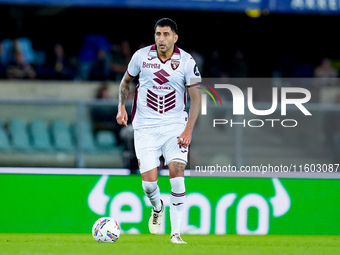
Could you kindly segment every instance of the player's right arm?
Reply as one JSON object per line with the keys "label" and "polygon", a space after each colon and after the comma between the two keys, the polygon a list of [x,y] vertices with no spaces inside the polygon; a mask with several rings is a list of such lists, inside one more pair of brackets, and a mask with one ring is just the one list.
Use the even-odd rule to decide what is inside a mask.
{"label": "player's right arm", "polygon": [[118,112],[116,118],[118,124],[127,126],[128,115],[127,114],[125,107],[125,102],[128,97],[129,91],[129,87],[133,79],[139,74],[140,70],[140,51],[137,51],[133,56],[123,77],[120,84],[119,95],[119,99]]}
{"label": "player's right arm", "polygon": [[131,83],[134,78],[127,73],[129,72],[125,72],[120,84],[119,96],[119,100],[118,111],[116,118],[118,124],[127,126],[128,115],[125,106],[125,102],[128,97],[129,93],[129,88]]}

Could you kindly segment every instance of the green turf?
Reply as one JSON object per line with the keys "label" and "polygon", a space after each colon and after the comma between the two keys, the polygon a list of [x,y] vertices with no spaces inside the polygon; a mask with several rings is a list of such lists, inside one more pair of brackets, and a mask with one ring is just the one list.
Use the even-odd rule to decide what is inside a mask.
{"label": "green turf", "polygon": [[221,236],[211,235],[182,235],[183,239],[189,243],[186,245],[178,245],[170,244],[170,240],[169,235],[122,235],[117,243],[96,243],[90,234],[0,234],[0,254],[3,255],[49,255],[72,254],[80,255],[93,254],[121,255],[126,254],[141,255],[164,254],[175,255],[184,254],[193,255],[206,254],[210,255],[227,254],[235,254],[239,255],[258,254],[264,255],[269,254],[292,254],[305,255],[328,254],[326,255],[340,254],[340,236],[248,236],[226,235]]}

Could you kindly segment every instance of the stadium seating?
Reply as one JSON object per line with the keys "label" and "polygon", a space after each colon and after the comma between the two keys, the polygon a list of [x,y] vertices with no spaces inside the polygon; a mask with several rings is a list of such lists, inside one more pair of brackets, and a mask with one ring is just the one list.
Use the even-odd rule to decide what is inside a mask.
{"label": "stadium seating", "polygon": [[[50,124],[46,121],[42,120],[32,120],[26,124],[24,120],[19,119],[9,120],[8,124],[9,134],[5,131],[4,125],[0,120],[0,151],[10,151],[12,146],[13,147],[12,151],[29,152],[36,152],[49,153],[58,152],[75,153],[78,145],[77,132],[78,125],[77,123],[69,125],[67,122],[60,120],[53,120]],[[79,131],[84,153],[95,154],[106,152],[121,151],[121,147],[117,145],[117,138],[113,132],[104,130],[98,131],[96,135],[93,134],[92,125],[88,122],[81,122]]]}
{"label": "stadium seating", "polygon": [[10,145],[7,133],[6,132],[2,123],[0,123],[0,151],[5,152],[10,151]]}
{"label": "stadium seating", "polygon": [[48,153],[53,152],[53,148],[51,142],[49,133],[48,128],[48,123],[44,121],[39,120],[35,120],[31,122],[29,126],[29,130],[31,138],[32,143],[32,147],[38,151],[40,151]]}
{"label": "stadium seating", "polygon": [[74,146],[72,140],[72,138],[68,124],[65,122],[60,120],[56,120],[51,123],[51,131],[52,139],[54,147],[57,151],[66,152],[74,152],[75,147]]}
{"label": "stadium seating", "polygon": [[32,147],[30,146],[29,137],[27,133],[26,127],[26,123],[22,120],[18,119],[14,119],[9,122],[9,126],[8,126],[12,143],[13,149],[23,152],[30,152],[32,151]]}
{"label": "stadium seating", "polygon": [[102,131],[98,131],[96,136],[97,140],[97,144],[99,148],[102,152],[106,152],[108,153],[113,151],[120,150],[120,148],[115,144],[117,144],[117,140],[113,132],[104,130],[100,130]]}
{"label": "stadium seating", "polygon": [[80,125],[80,136],[79,136],[81,139],[83,150],[86,153],[98,153],[99,151],[97,147],[96,148],[95,139],[93,133],[91,124],[88,122],[83,122],[73,125],[72,130],[73,136],[78,143],[80,141],[76,140],[77,135],[77,125]]}
{"label": "stadium seating", "polygon": [[78,151],[78,132],[80,131],[81,144],[84,155],[86,167],[123,167],[122,154],[123,148],[117,145],[117,140],[115,134],[109,131],[99,131],[98,135],[94,135],[91,123],[86,121],[79,123],[71,123],[58,119],[53,120],[35,119],[12,119],[5,122],[0,120],[0,166],[19,166],[42,167],[50,166],[51,167],[74,167],[76,163],[76,159]]}

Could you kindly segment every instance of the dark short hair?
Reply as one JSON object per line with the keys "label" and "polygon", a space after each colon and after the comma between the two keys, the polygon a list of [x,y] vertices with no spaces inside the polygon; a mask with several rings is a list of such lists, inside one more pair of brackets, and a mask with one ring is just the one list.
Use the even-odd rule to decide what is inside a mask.
{"label": "dark short hair", "polygon": [[154,29],[156,32],[156,29],[159,25],[159,27],[163,27],[167,26],[171,28],[171,29],[174,33],[178,34],[178,28],[176,22],[175,23],[172,19],[168,18],[163,18],[159,20],[155,23]]}

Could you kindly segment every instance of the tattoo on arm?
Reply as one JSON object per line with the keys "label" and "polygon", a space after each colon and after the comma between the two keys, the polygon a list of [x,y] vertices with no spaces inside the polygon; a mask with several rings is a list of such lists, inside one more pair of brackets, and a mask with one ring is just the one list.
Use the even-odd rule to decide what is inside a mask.
{"label": "tattoo on arm", "polygon": [[120,85],[119,97],[119,101],[121,105],[125,104],[126,99],[128,98],[129,90],[129,84],[124,80],[123,80]]}
{"label": "tattoo on arm", "polygon": [[133,79],[133,77],[129,76],[126,71],[126,73],[124,75],[120,84],[119,97],[119,103],[120,105],[124,105],[127,98],[128,98],[129,92],[129,86]]}

